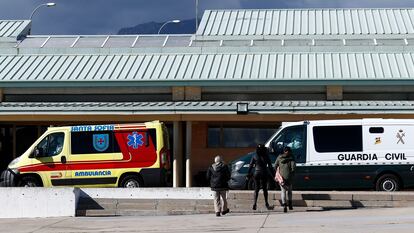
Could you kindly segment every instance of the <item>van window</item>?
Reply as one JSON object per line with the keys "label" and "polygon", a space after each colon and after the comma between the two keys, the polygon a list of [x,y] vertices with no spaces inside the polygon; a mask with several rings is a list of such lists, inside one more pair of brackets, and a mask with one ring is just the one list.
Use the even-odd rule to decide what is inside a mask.
{"label": "van window", "polygon": [[114,131],[88,131],[84,132],[71,132],[71,150],[72,154],[89,154],[110,153],[115,153],[120,152],[119,148],[118,143],[114,143]]}
{"label": "van window", "polygon": [[62,132],[58,133],[52,133],[47,136],[37,145],[36,149],[40,150],[39,151],[39,156],[42,157],[51,157],[59,154],[62,152],[64,143],[64,134],[65,133]]}
{"label": "van window", "polygon": [[363,150],[362,135],[362,125],[351,125],[349,126],[319,126],[313,127],[313,133],[315,150],[322,153],[325,152],[358,152]]}
{"label": "van window", "polygon": [[292,153],[297,163],[302,163],[306,162],[306,126],[295,126],[286,128],[279,133],[272,143],[273,152],[276,156],[282,153],[284,147],[289,147],[292,149]]}

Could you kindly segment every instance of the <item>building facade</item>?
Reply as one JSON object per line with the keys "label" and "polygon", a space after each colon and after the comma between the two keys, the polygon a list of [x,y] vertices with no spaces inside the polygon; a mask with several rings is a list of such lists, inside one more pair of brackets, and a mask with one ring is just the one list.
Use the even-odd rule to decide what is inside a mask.
{"label": "building facade", "polygon": [[173,159],[174,186],[204,186],[203,173],[216,155],[221,153],[227,162],[254,149],[256,144],[270,136],[282,122],[319,119],[378,118],[414,118],[414,9],[293,9],[289,10],[214,10],[205,12],[195,35],[159,35],[85,36],[81,35],[59,36],[28,36],[31,21],[0,20],[0,165],[3,170],[9,161],[24,152],[33,141],[51,125],[135,122],[158,120],[166,122],[170,130]]}

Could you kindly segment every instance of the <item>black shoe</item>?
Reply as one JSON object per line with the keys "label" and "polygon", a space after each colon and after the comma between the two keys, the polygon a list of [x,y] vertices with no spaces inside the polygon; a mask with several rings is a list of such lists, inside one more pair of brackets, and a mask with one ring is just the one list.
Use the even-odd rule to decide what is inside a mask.
{"label": "black shoe", "polygon": [[257,205],[255,203],[252,208],[254,210],[256,210],[257,209]]}
{"label": "black shoe", "polygon": [[284,204],[284,208],[283,212],[286,213],[287,211],[287,206],[288,205]]}
{"label": "black shoe", "polygon": [[267,204],[266,205],[267,210],[273,210],[274,208],[274,206],[269,206],[271,205]]}
{"label": "black shoe", "polygon": [[227,208],[226,210],[222,211],[223,212],[220,214],[225,215],[228,213],[229,213],[230,210]]}
{"label": "black shoe", "polygon": [[289,210],[293,210],[293,208],[292,201],[289,201],[288,207],[289,205]]}
{"label": "black shoe", "polygon": [[220,215],[221,217],[220,212],[216,212],[216,217],[220,217]]}

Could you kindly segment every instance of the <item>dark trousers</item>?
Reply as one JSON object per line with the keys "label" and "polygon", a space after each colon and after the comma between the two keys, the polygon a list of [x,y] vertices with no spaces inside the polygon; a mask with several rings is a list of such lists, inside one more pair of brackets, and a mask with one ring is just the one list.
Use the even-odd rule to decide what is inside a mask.
{"label": "dark trousers", "polygon": [[255,185],[254,202],[255,206],[257,203],[258,195],[261,187],[263,189],[263,193],[265,201],[266,206],[268,206],[268,196],[267,183],[268,179],[267,174],[257,173],[254,175]]}

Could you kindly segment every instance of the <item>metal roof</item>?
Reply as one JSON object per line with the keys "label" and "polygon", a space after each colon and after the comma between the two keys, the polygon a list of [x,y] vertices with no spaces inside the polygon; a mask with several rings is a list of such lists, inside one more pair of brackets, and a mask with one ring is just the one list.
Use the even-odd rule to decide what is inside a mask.
{"label": "metal roof", "polygon": [[383,34],[390,35],[396,34],[398,35],[414,33],[414,8],[396,9],[323,9],[285,9],[263,10],[209,10],[205,11],[196,35],[201,36],[253,36],[274,35],[278,36],[305,35],[311,36],[314,35],[379,35]]}
{"label": "metal roof", "polygon": [[[64,112],[69,115],[84,114],[137,114],[141,115],[150,114],[236,114],[238,102],[234,101],[223,102],[201,101],[195,102],[130,102],[112,103],[114,102],[84,103],[77,102],[69,103],[36,103],[0,102],[0,114],[8,114],[28,115],[39,114],[60,114]],[[249,113],[268,114],[295,113],[298,114],[336,114],[340,113],[353,114],[383,114],[385,109],[387,114],[394,113],[403,113],[414,114],[414,101],[249,101],[240,101],[248,104]]]}
{"label": "metal roof", "polygon": [[5,40],[7,39],[16,41],[23,34],[27,34],[28,30],[29,30],[31,21],[29,20],[0,20],[0,40]]}
{"label": "metal roof", "polygon": [[[360,46],[397,46],[402,47],[413,46],[414,38],[403,37],[397,38],[325,38],[312,39],[308,38],[266,39],[238,39],[236,40],[229,38],[221,40],[219,39],[206,41],[198,40],[190,35],[120,35],[100,36],[94,35],[90,36],[86,35],[78,36],[58,36],[54,35],[48,36],[29,36],[16,45],[16,48],[23,49],[37,48],[50,51],[52,53],[56,53],[56,48],[62,53],[62,48],[66,48],[65,52],[78,51],[82,49],[87,50],[91,48],[98,48],[104,50],[110,48],[128,48],[137,50],[141,48],[147,49],[152,48],[180,48],[178,49],[204,47],[216,48],[223,47],[221,48],[237,47],[240,49],[244,48],[267,47],[311,47],[316,48],[321,46],[326,47],[332,46],[337,48],[346,46],[348,50],[356,46],[355,51],[360,51]],[[95,54],[101,52],[95,50]],[[114,52],[112,50],[107,52]]]}
{"label": "metal roof", "polygon": [[154,47],[184,47],[190,45],[192,35],[78,35],[50,35],[46,36],[29,36],[16,46],[19,48],[131,48]]}
{"label": "metal roof", "polygon": [[262,53],[222,53],[200,54],[142,54],[120,55],[0,55],[0,86],[60,86],[105,85],[129,86],[146,85],[151,86],[192,85],[230,85],[307,84],[338,84],[349,85],[356,84],[348,81],[355,81],[359,84],[372,84],[373,79],[378,84],[384,82],[394,86],[414,82],[414,53],[273,53]]}

